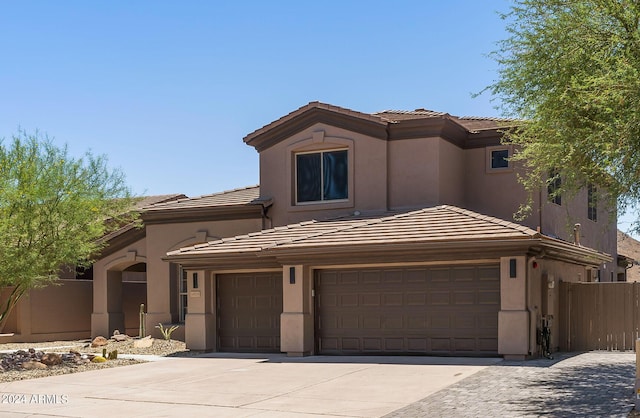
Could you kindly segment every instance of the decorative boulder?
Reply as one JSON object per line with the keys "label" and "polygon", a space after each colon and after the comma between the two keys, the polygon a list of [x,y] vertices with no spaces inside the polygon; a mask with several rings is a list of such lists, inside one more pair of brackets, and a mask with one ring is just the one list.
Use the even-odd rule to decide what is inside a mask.
{"label": "decorative boulder", "polygon": [[91,344],[91,347],[97,347],[107,345],[108,341],[105,337],[101,336],[96,336],[98,337],[95,337]]}
{"label": "decorative boulder", "polygon": [[22,364],[22,368],[27,370],[46,369],[47,365],[37,361],[32,360],[26,362]]}
{"label": "decorative boulder", "polygon": [[40,360],[40,362],[48,366],[52,366],[61,364],[62,362],[62,358],[59,354],[53,353],[45,353]]}
{"label": "decorative boulder", "polygon": [[118,342],[122,342],[127,340],[129,337],[128,335],[124,334],[117,334],[114,333],[113,337],[112,335],[112,339]]}
{"label": "decorative boulder", "polygon": [[134,348],[147,348],[151,347],[153,343],[153,339],[149,336],[143,338],[142,339],[134,340],[134,345],[133,343]]}

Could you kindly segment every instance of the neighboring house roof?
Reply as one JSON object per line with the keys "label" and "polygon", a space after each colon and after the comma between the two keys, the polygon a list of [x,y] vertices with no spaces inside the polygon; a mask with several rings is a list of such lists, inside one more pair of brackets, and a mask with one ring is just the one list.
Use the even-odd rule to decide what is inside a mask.
{"label": "neighboring house roof", "polygon": [[179,194],[174,194],[159,195],[149,196],[143,196],[136,202],[135,209],[142,209],[149,206],[171,201],[174,201],[178,199],[186,198],[187,196],[183,194]]}
{"label": "neighboring house roof", "polygon": [[558,249],[567,256],[596,264],[604,260],[611,260],[607,255],[555,239],[543,236],[529,228],[515,223],[484,215],[456,207],[444,205],[400,213],[387,213],[382,215],[339,218],[322,221],[314,220],[235,237],[213,241],[180,249],[167,253],[167,259],[175,261],[205,259],[210,261],[216,258],[228,259],[232,256],[305,255],[315,254],[322,256],[333,254],[352,255],[360,251],[372,256],[377,250],[385,254],[395,250],[405,252],[420,250],[440,251],[456,247],[465,248],[476,246],[476,253],[498,248],[513,248],[519,242],[528,247],[540,245],[545,247],[545,255],[550,256]]}
{"label": "neighboring house roof", "polygon": [[640,242],[630,236],[619,230],[617,232],[617,237],[618,253],[625,256],[632,264],[627,271],[627,281],[632,282],[640,281],[640,264],[637,263],[640,259]]}
{"label": "neighboring house roof", "polygon": [[[135,221],[127,224],[112,232],[100,238],[99,242],[107,243],[107,245],[101,252],[101,257],[108,255],[129,244],[145,237],[145,230],[139,226]],[[187,197],[183,194],[168,194],[164,195],[143,196],[137,199],[132,210],[138,211],[150,205],[157,204]]]}
{"label": "neighboring house roof", "polygon": [[261,216],[263,206],[269,206],[271,202],[267,199],[260,199],[260,187],[256,185],[217,193],[190,198],[183,198],[175,200],[151,205],[143,208],[142,217],[145,223],[165,221],[182,222],[191,222],[206,219],[228,219],[232,217],[236,219],[250,217]]}
{"label": "neighboring house roof", "polygon": [[370,114],[315,101],[309,103],[245,136],[244,142],[255,147],[259,152],[270,147],[294,134],[319,123],[349,130],[383,140],[391,140],[432,137],[440,137],[464,148],[485,146],[489,144],[499,144],[502,136],[501,129],[518,124],[516,120],[497,118],[475,118],[469,117],[461,118],[444,113],[425,109],[417,109],[412,111],[400,110],[388,110]]}

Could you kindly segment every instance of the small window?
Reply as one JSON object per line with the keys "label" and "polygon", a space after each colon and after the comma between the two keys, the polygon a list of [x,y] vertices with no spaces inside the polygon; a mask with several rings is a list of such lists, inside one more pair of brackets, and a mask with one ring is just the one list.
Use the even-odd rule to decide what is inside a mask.
{"label": "small window", "polygon": [[597,189],[593,184],[589,184],[587,188],[587,203],[588,219],[593,220],[591,221],[597,222]]}
{"label": "small window", "polygon": [[549,202],[554,203],[558,205],[562,205],[561,192],[561,180],[560,173],[556,170],[551,170],[548,177],[547,182],[547,186],[548,198]]}
{"label": "small window", "polygon": [[184,323],[186,318],[187,310],[187,306],[188,296],[187,286],[188,278],[187,271],[181,268],[180,270],[178,288],[179,289],[178,296],[178,314],[180,323]]}
{"label": "small window", "polygon": [[485,167],[486,173],[507,173],[512,171],[512,165],[510,160],[513,155],[512,147],[508,145],[500,145],[496,146],[490,146],[485,148]]}
{"label": "small window", "polygon": [[494,169],[509,168],[509,149],[500,149],[491,151],[491,168]]}
{"label": "small window", "polygon": [[296,203],[304,203],[343,200],[348,199],[348,159],[347,150],[339,150],[337,151],[328,151],[296,154]]}

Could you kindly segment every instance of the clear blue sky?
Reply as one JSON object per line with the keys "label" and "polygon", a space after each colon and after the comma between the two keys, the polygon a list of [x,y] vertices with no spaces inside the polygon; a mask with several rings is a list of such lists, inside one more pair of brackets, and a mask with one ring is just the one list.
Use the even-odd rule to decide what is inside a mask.
{"label": "clear blue sky", "polygon": [[0,2],[0,137],[8,138],[21,127],[29,132],[40,130],[79,155],[87,150],[108,156],[111,165],[124,171],[135,194],[185,193],[191,197],[258,183],[258,156],[254,149],[242,143],[243,136],[315,99],[364,112],[398,109],[426,108],[456,115],[500,116],[489,94],[471,98],[496,78],[496,64],[486,55],[496,48],[496,42],[506,36],[498,11],[508,11],[510,0],[386,1],[154,1],[33,1]]}

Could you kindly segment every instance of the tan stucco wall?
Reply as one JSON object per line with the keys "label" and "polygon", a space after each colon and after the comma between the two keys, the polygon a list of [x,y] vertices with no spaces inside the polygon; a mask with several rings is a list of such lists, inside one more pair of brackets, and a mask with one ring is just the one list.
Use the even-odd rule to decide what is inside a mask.
{"label": "tan stucco wall", "polygon": [[12,336],[0,338],[0,342],[34,342],[73,339],[81,339],[90,337],[90,326],[92,306],[92,282],[84,280],[60,280],[57,284],[38,289],[34,289],[23,296],[14,309],[8,323],[3,332],[15,334]]}
{"label": "tan stucco wall", "polygon": [[440,201],[440,189],[439,185],[441,180],[439,156],[440,156],[439,138],[421,138],[395,141],[389,142],[389,208],[398,208],[437,205]]}
{"label": "tan stucco wall", "polygon": [[[273,198],[274,202],[268,214],[274,227],[311,219],[320,219],[352,213],[356,210],[362,211],[383,209],[387,207],[387,143],[388,142],[323,124],[316,124],[261,152],[260,157],[260,178],[261,196]],[[295,198],[294,185],[294,152],[329,149],[349,149],[353,164],[350,160],[350,185],[348,202],[339,202],[291,206]]]}
{"label": "tan stucco wall", "polygon": [[[487,148],[476,148],[465,150],[465,198],[464,203],[465,207],[471,210],[510,221],[514,221],[514,215],[522,203],[526,202],[527,195],[523,187],[519,184],[514,170],[492,171],[487,169]],[[533,213],[531,217],[520,223],[524,224],[534,229],[538,226],[539,222],[536,217],[537,213]]]}
{"label": "tan stucco wall", "polygon": [[465,189],[464,185],[465,179],[465,153],[467,152],[447,141],[439,140],[438,144],[440,157],[439,160],[439,203],[464,207],[464,197]]}

